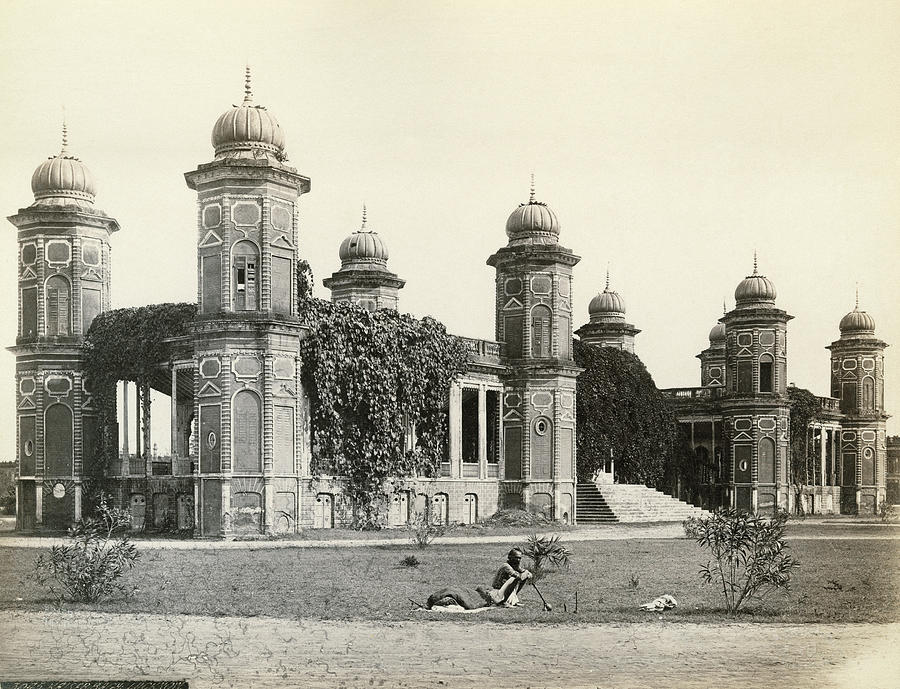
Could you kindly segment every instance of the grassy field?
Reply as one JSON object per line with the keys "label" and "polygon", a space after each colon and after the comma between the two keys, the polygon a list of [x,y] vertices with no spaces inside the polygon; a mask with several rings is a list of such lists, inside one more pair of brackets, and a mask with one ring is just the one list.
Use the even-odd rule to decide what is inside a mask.
{"label": "grassy field", "polygon": [[[441,545],[439,541],[422,551],[407,544],[358,548],[274,549],[204,550],[144,549],[138,565],[125,581],[136,590],[132,594],[88,608],[68,603],[65,607],[114,612],[332,619],[399,620],[435,618],[438,614],[413,611],[409,598],[422,603],[434,590],[450,584],[471,587],[489,583],[509,547],[502,544]],[[571,542],[571,567],[539,581],[539,589],[555,610],[545,613],[534,590],[527,586],[522,595],[525,607],[452,617],[468,621],[579,623],[640,621],[660,616],[638,610],[639,605],[667,592],[679,599],[678,609],[664,613],[664,619],[696,622],[725,620],[719,591],[700,582],[698,571],[705,558],[693,540],[635,540]],[[811,540],[799,539],[790,544],[800,563],[790,594],[776,594],[760,603],[751,603],[738,620],[768,622],[900,622],[900,540]],[[3,547],[0,551],[0,608],[33,610],[54,609],[54,601],[25,576],[38,550]],[[822,534],[825,529],[803,524],[792,531],[798,536]],[[417,567],[402,567],[399,561],[409,554],[421,561]]]}

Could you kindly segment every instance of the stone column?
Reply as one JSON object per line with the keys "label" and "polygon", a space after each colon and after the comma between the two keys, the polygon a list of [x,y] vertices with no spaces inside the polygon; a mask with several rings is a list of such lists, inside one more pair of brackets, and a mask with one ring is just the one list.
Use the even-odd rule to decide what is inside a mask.
{"label": "stone column", "polygon": [[171,373],[171,389],[170,412],[171,423],[170,434],[170,454],[172,458],[172,474],[176,474],[177,457],[179,456],[178,447],[178,427],[177,404],[177,369],[173,363]]}
{"label": "stone column", "polygon": [[122,426],[123,432],[122,462],[120,471],[121,475],[126,477],[130,475],[129,446],[129,428],[128,407],[129,403],[128,396],[128,380],[123,381],[123,422]]}
{"label": "stone column", "polygon": [[824,499],[826,480],[826,430],[823,425],[820,429],[820,485],[822,489],[822,494]]}
{"label": "stone column", "polygon": [[43,481],[38,479],[35,483],[35,525],[38,526],[43,524]]}
{"label": "stone column", "polygon": [[450,471],[451,477],[458,478],[461,476],[461,387],[459,383],[454,381],[451,385],[449,397],[449,412],[448,416],[449,428],[449,458],[451,466]]}
{"label": "stone column", "polygon": [[478,446],[479,468],[479,477],[484,480],[487,475],[487,428],[486,389],[484,384],[480,384],[478,390]]}
{"label": "stone column", "polygon": [[82,519],[82,485],[80,480],[76,480],[74,488],[74,518],[76,521]]}

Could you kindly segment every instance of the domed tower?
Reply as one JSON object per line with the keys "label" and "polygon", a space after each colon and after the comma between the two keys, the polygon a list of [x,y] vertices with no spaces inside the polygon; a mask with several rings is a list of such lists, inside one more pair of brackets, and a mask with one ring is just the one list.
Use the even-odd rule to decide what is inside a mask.
{"label": "domed tower", "polygon": [[398,292],[406,283],[387,268],[388,253],[387,246],[378,234],[367,227],[366,209],[364,205],[361,228],[353,232],[342,241],[339,250],[341,268],[330,277],[323,280],[323,285],[332,291],[332,302],[349,302],[358,304],[371,311],[383,308],[398,309]]}
{"label": "domed tower", "polygon": [[[720,321],[709,331],[709,347],[697,355],[701,363],[701,387],[721,387],[725,385],[726,340],[725,324]],[[727,312],[723,304],[723,313]]]}
{"label": "domed tower", "polygon": [[732,504],[736,508],[773,515],[777,508],[788,508],[788,485],[789,401],[787,395],[787,322],[793,317],[775,306],[777,292],[772,281],[758,273],[755,255],[753,274],[741,281],[735,291],[736,307],[720,319],[725,329],[725,388],[723,392],[722,409],[727,448],[730,453]]}
{"label": "domed tower", "polygon": [[16,354],[18,489],[17,529],[64,529],[81,516],[82,480],[100,471],[95,455],[98,413],[90,385],[83,373],[81,346],[94,317],[110,307],[110,235],[119,229],[119,224],[94,205],[95,185],[93,176],[86,165],[68,151],[67,132],[64,124],[61,152],[40,164],[32,175],[33,204],[8,218],[18,229],[18,263],[19,313],[16,345],[10,349]]}
{"label": "domed tower", "polygon": [[841,512],[858,512],[862,514],[873,514],[886,497],[886,447],[885,426],[888,416],[884,408],[884,349],[889,345],[875,336],[875,321],[868,313],[859,310],[858,295],[854,310],[845,315],[839,323],[840,338],[827,347],[831,352],[831,395],[840,399],[840,410],[844,416],[841,422],[840,466]]}
{"label": "domed tower", "polygon": [[505,226],[509,242],[489,258],[487,264],[496,268],[496,335],[502,346],[501,358],[508,370],[504,383],[504,460],[501,478],[501,501],[508,506],[529,506],[561,520],[575,520],[575,383],[579,371],[572,358],[572,269],[581,258],[558,243],[560,227],[556,213],[546,204],[535,201],[533,181],[530,198],[511,213]]}
{"label": "domed tower", "polygon": [[213,160],[184,175],[187,183],[198,195],[197,255],[199,316],[194,328],[194,353],[198,385],[195,414],[199,427],[199,523],[201,535],[297,529],[300,508],[300,476],[308,462],[301,424],[303,399],[299,381],[298,348],[305,331],[297,318],[296,277],[299,235],[297,217],[299,197],[310,190],[310,181],[286,163],[284,135],[276,118],[265,108],[253,102],[248,67],[243,102],[220,115],[212,130]]}
{"label": "domed tower", "polygon": [[595,296],[589,304],[589,322],[576,331],[583,343],[595,345],[618,348],[634,353],[634,337],[641,331],[625,321],[625,303],[621,296],[615,291],[610,290],[609,283],[609,274],[607,270],[606,283],[604,291]]}

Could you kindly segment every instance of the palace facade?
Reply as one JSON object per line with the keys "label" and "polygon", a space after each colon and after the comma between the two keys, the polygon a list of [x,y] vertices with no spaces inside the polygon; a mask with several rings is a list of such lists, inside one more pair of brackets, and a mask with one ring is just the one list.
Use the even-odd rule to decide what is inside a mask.
{"label": "palace facade", "polygon": [[[274,115],[253,102],[248,74],[244,101],[221,115],[212,129],[213,159],[184,174],[186,183],[197,195],[197,320],[150,385],[171,398],[171,454],[160,458],[149,447],[150,414],[137,390],[130,422],[129,383],[123,385],[123,426],[134,424],[136,447],[129,447],[127,432],[114,465],[101,466],[96,452],[99,413],[83,365],[82,343],[93,319],[110,306],[110,236],[120,225],[95,205],[95,185],[88,167],[69,152],[64,131],[62,151],[39,165],[32,177],[34,203],[9,218],[18,230],[18,332],[15,346],[17,419],[17,529],[62,529],[81,516],[84,496],[101,477],[120,503],[129,507],[135,529],[187,530],[209,538],[237,533],[286,532],[348,524],[352,517],[339,477],[311,475],[310,407],[300,379],[299,345],[307,332],[297,314],[298,206],[311,181],[286,162],[283,133]],[[573,269],[580,257],[559,243],[560,225],[555,211],[535,199],[533,188],[529,200],[513,210],[506,223],[506,243],[486,260],[495,270],[496,339],[463,339],[470,355],[468,369],[449,390],[449,450],[436,478],[399,479],[387,487],[386,523],[400,527],[424,512],[431,521],[472,523],[502,507],[527,507],[569,524],[577,520],[575,413],[577,368],[573,359]],[[716,458],[704,501],[766,512],[788,505],[787,313],[776,307],[774,285],[755,271],[738,286],[735,306],[712,331],[709,348],[701,354],[701,387],[669,391],[697,454]],[[823,399],[830,420],[816,428],[823,458],[816,495],[826,510],[873,510],[885,497],[885,451],[883,397],[883,342],[875,338],[872,317],[855,309],[841,321],[841,337],[831,345],[834,398]],[[405,282],[388,268],[388,251],[382,238],[367,227],[364,211],[362,225],[339,245],[340,268],[324,281],[335,301],[351,301],[370,309],[396,308]],[[624,300],[607,286],[589,303],[589,321],[576,331],[584,342],[634,351],[635,327],[626,322]]]}

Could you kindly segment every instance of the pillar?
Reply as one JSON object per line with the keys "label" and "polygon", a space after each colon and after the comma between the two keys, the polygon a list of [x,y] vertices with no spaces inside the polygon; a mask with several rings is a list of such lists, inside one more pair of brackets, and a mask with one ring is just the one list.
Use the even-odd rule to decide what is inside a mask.
{"label": "pillar", "polygon": [[459,383],[453,382],[451,385],[449,399],[449,412],[448,416],[449,424],[449,457],[451,465],[450,472],[452,478],[461,478],[461,403],[462,391]]}
{"label": "pillar", "polygon": [[128,406],[129,402],[128,397],[128,380],[122,382],[123,388],[123,421],[122,425],[123,435],[122,458],[120,473],[124,476],[130,475],[129,446],[129,429]]}
{"label": "pillar", "polygon": [[484,480],[487,476],[487,426],[486,403],[486,389],[484,385],[479,385],[478,392],[478,446],[479,468],[479,477]]}
{"label": "pillar", "polygon": [[177,470],[175,466],[176,462],[176,458],[179,454],[178,449],[177,399],[177,371],[173,363],[171,375],[171,394],[170,415],[171,419],[170,438],[170,453],[173,462],[172,473],[175,474]]}
{"label": "pillar", "polygon": [[76,480],[74,490],[74,519],[77,521],[82,518],[82,485],[80,480]]}

